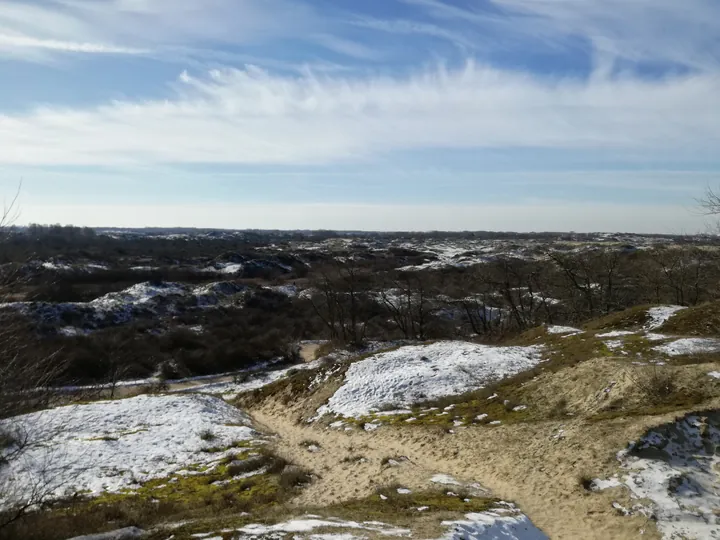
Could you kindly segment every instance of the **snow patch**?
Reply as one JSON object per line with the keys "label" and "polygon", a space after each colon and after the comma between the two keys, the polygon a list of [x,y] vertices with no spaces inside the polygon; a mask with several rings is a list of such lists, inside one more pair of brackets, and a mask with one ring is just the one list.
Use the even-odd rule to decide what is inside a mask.
{"label": "snow patch", "polygon": [[574,327],[564,326],[550,325],[546,327],[547,333],[552,334],[578,334],[583,333],[583,331]]}
{"label": "snow patch", "polygon": [[[663,538],[715,538],[720,532],[720,516],[715,512],[720,506],[720,480],[716,472],[720,464],[720,456],[717,452],[720,441],[720,413],[714,411],[703,414],[691,414],[675,422],[668,423],[650,431],[637,442],[617,455],[623,467],[627,472],[622,481],[635,499],[652,501],[649,507],[638,504],[626,512],[630,514],[637,512],[652,516],[656,521]],[[606,481],[593,481],[599,489],[617,486],[619,482],[612,478]]]}
{"label": "snow patch", "polygon": [[693,354],[712,353],[720,351],[720,340],[709,338],[685,338],[654,347],[653,350],[670,356],[676,356]]}
{"label": "snow patch", "polygon": [[647,313],[649,319],[645,326],[645,330],[654,330],[659,328],[666,322],[676,313],[687,308],[683,306],[669,305],[667,306],[658,306],[649,309]]}
{"label": "snow patch", "polygon": [[307,533],[320,528],[333,528],[372,531],[380,534],[384,536],[406,536],[410,534],[410,530],[398,528],[379,522],[368,522],[360,523],[352,521],[344,521],[339,519],[331,518],[322,519],[316,516],[307,516],[305,517],[291,520],[273,525],[267,525],[255,524],[249,525],[237,530],[239,532],[257,537],[269,535],[274,535],[278,533]]}
{"label": "snow patch", "polygon": [[463,485],[450,475],[442,474],[436,474],[431,478],[431,482],[434,483],[444,485],[453,485],[458,486]]}
{"label": "snow patch", "polygon": [[[245,414],[215,397],[199,395],[175,396],[142,396],[133,398],[57,408],[0,421],[0,428],[21,425],[27,430],[30,444],[18,459],[14,459],[0,470],[0,484],[10,479],[21,488],[19,493],[0,495],[0,511],[24,495],[22,485],[30,490],[36,481],[43,478],[48,481],[53,499],[85,491],[92,496],[134,487],[151,479],[165,477],[186,469],[191,465],[207,465],[223,457],[226,453],[210,453],[202,451],[210,447],[229,447],[235,442],[256,439],[260,437],[250,426],[250,420]],[[212,433],[212,440],[206,442],[200,434]]]}
{"label": "snow patch", "polygon": [[600,334],[596,334],[596,337],[601,338],[606,338],[619,337],[633,335],[637,332],[622,330],[616,330],[614,331],[608,332]]}
{"label": "snow patch", "polygon": [[288,377],[295,372],[299,371],[316,369],[322,365],[322,360],[317,360],[312,362],[297,364],[281,369],[275,369],[266,371],[256,370],[244,372],[245,378],[240,377],[233,381],[211,383],[203,385],[196,385],[192,387],[178,390],[175,392],[182,393],[197,393],[218,394],[227,400],[235,399],[239,394],[244,393],[258,389],[268,385],[274,382]]}
{"label": "snow patch", "polygon": [[451,527],[449,531],[443,536],[441,540],[486,540],[495,539],[518,540],[539,540],[548,538],[541,530],[534,526],[527,516],[521,514],[515,515],[506,515],[498,511],[487,511],[489,512],[466,514],[466,520],[443,522],[443,526]]}
{"label": "snow patch", "polygon": [[351,365],[346,374],[343,386],[318,411],[318,416],[329,413],[345,416],[362,416],[387,407],[408,407],[415,403],[463,393],[481,388],[490,382],[502,379],[531,368],[541,362],[541,347],[494,347],[454,341],[444,341],[425,345],[406,346],[393,351],[380,353]]}

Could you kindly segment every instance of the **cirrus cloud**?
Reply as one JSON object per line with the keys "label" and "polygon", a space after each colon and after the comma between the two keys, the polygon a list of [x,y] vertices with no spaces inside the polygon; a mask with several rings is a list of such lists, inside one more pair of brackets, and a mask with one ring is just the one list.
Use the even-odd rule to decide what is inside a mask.
{"label": "cirrus cloud", "polygon": [[696,74],[653,79],[629,77],[550,78],[502,70],[469,62],[462,69],[450,70],[438,67],[408,77],[279,75],[256,68],[215,70],[205,77],[181,76],[172,99],[112,102],[96,108],[38,108],[33,113],[0,116],[0,163],[17,164],[216,163],[263,164],[322,164],[361,159],[393,151],[433,148],[507,148],[602,149],[620,153],[665,154],[671,150],[680,158],[713,150],[720,142],[720,75]]}

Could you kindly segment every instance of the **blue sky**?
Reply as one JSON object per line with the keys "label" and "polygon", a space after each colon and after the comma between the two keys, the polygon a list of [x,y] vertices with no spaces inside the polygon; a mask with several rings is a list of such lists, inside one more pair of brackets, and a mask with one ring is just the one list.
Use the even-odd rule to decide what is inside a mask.
{"label": "blue sky", "polygon": [[8,0],[0,8],[0,192],[8,198],[23,179],[20,222],[59,222],[85,225],[393,229],[612,230],[685,233],[704,229],[704,220],[694,210],[694,198],[720,181],[720,4],[715,0],[242,0]]}

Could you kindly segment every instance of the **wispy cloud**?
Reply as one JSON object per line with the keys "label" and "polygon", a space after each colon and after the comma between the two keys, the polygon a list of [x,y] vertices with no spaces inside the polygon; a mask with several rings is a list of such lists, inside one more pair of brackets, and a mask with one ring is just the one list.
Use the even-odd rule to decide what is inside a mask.
{"label": "wispy cloud", "polygon": [[147,54],[149,50],[126,47],[119,47],[100,43],[96,43],[65,41],[50,39],[41,39],[20,35],[14,35],[0,34],[0,51],[5,50],[26,49],[24,48],[64,52],[96,54]]}
{"label": "wispy cloud", "polygon": [[461,7],[442,0],[400,0],[420,8],[439,20],[466,23],[487,30],[502,30],[505,38],[519,37],[534,38],[555,45],[573,43],[566,38],[580,38],[587,41],[604,61],[621,60],[655,62],[669,62],[694,69],[716,71],[720,66],[720,44],[717,38],[720,33],[720,3],[714,0],[688,0],[681,2],[673,0],[492,0],[482,9],[476,6]]}
{"label": "wispy cloud", "polygon": [[462,50],[466,52],[476,49],[479,44],[478,41],[459,32],[436,25],[417,21],[401,19],[390,20],[367,17],[355,17],[348,22],[355,26],[396,35],[420,35],[445,40],[455,45]]}
{"label": "wispy cloud", "polygon": [[25,50],[33,56],[41,49],[48,53],[104,53],[129,54],[141,51],[158,56],[168,56],[182,48],[186,56],[195,48],[231,46],[276,42],[280,40],[296,40],[314,44],[347,56],[366,58],[371,56],[370,47],[333,33],[332,21],[327,20],[310,5],[298,0],[43,0],[31,4],[10,0],[4,2],[0,14],[0,52],[11,48],[16,55]]}
{"label": "wispy cloud", "polygon": [[41,108],[29,114],[0,116],[0,164],[93,164],[173,162],[188,163],[323,164],[375,156],[396,150],[435,148],[520,148],[603,149],[621,154],[630,151],[648,156],[673,154],[679,159],[692,157],[695,152],[708,152],[720,145],[720,77],[708,73],[670,77],[661,80],[632,77],[578,79],[537,77],[469,63],[462,69],[451,71],[439,68],[402,78],[375,76],[294,76],[273,74],[257,68],[218,70],[201,79],[184,73],[177,84],[175,98],[161,101],[115,102],[92,109]]}

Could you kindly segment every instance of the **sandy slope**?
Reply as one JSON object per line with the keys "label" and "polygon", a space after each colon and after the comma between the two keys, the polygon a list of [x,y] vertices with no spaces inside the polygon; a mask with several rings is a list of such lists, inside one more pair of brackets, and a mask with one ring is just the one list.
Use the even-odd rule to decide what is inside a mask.
{"label": "sandy slope", "polygon": [[[275,444],[278,452],[295,462],[314,471],[320,477],[295,501],[298,506],[330,504],[371,494],[377,486],[398,482],[412,489],[428,488],[430,478],[437,473],[445,473],[465,482],[479,482],[496,496],[517,503],[536,525],[553,539],[612,539],[637,538],[643,530],[643,538],[659,538],[656,527],[644,517],[623,517],[611,507],[614,501],[631,506],[627,493],[621,489],[589,494],[579,484],[579,475],[601,476],[617,471],[616,453],[649,427],[671,419],[678,413],[661,416],[619,419],[595,424],[576,417],[570,420],[491,427],[458,428],[453,435],[440,430],[390,426],[368,433],[359,431],[347,432],[332,430],[316,425],[298,424],[287,406],[267,404],[250,412],[259,427],[278,434]],[[384,458],[405,456],[410,460],[397,467],[381,466]],[[302,442],[316,440],[323,449],[319,452],[309,452]],[[363,456],[367,463],[347,463],[344,458]]]}

